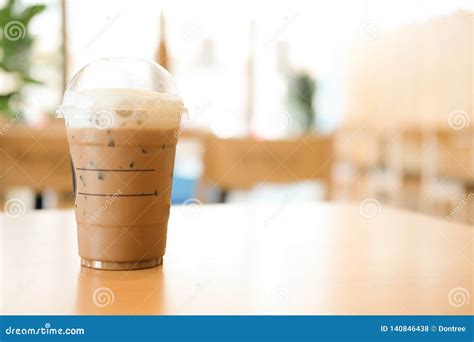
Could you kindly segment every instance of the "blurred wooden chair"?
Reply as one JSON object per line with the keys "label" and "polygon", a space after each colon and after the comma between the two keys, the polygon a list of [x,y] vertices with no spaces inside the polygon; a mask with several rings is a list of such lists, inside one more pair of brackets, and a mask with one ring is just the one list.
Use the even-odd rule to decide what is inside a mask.
{"label": "blurred wooden chair", "polygon": [[293,139],[277,140],[259,140],[252,138],[242,138],[222,139],[210,134],[205,141],[203,161],[204,165],[198,191],[198,197],[203,198],[206,187],[210,185],[218,187],[222,191],[221,202],[225,201],[226,193],[231,190],[245,190],[253,187],[260,183],[287,183],[308,180],[320,180],[326,185],[326,198],[330,198],[331,190],[331,172],[333,161],[333,136],[306,135]]}
{"label": "blurred wooden chair", "polygon": [[386,133],[386,139],[387,143],[385,157],[386,172],[392,177],[393,183],[390,203],[407,209],[418,210],[420,205],[420,193],[422,181],[422,169],[426,162],[424,153],[423,155],[424,147],[425,131],[420,127],[407,127],[395,128]]}
{"label": "blurred wooden chair", "polygon": [[334,168],[333,187],[333,192],[336,197],[352,200],[356,200],[369,196],[375,196],[376,190],[375,179],[379,170],[383,165],[382,143],[380,135],[365,124],[350,126],[345,126],[338,130],[335,136],[335,144],[336,164]]}
{"label": "blurred wooden chair", "polygon": [[453,179],[463,184],[463,186],[467,189],[474,186],[474,129],[466,129],[456,131],[452,130],[438,130],[436,133],[436,140],[438,148],[437,155],[439,166],[439,175],[444,178]]}
{"label": "blurred wooden chair", "polygon": [[441,206],[446,208],[444,214],[450,215],[455,212],[453,219],[458,219],[474,224],[474,130],[471,126],[460,130],[446,129],[439,129],[434,132],[432,136],[433,163],[431,175],[431,184],[435,184],[450,183],[453,190],[449,192],[446,190],[444,196],[437,196],[435,190],[428,189],[425,193],[425,199],[430,199],[433,204],[431,210],[436,210],[436,206]]}
{"label": "blurred wooden chair", "polygon": [[5,201],[7,190],[14,187],[28,187],[39,193],[49,189],[57,193],[57,207],[71,207],[73,203],[71,174],[69,152],[64,122],[52,122],[41,129],[33,129],[21,123],[16,123],[4,130],[0,136],[0,195]]}

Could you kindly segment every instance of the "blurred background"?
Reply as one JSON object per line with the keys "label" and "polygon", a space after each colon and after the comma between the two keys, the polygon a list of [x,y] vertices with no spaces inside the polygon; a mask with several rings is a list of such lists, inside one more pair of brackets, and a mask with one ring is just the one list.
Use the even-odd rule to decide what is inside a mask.
{"label": "blurred background", "polygon": [[172,202],[188,205],[221,202],[269,202],[282,204],[323,200],[361,202],[369,216],[385,204],[421,212],[447,220],[474,223],[474,154],[473,101],[474,3],[470,1],[283,1],[266,3],[201,1],[103,0],[99,1],[21,0],[1,0],[0,8],[0,207],[8,213],[14,205],[22,211],[45,208],[71,208],[73,201],[68,149],[63,121],[54,118],[54,112],[72,75],[89,62],[101,57],[136,57],[154,60],[167,68],[176,79],[189,114],[183,125],[176,157]]}

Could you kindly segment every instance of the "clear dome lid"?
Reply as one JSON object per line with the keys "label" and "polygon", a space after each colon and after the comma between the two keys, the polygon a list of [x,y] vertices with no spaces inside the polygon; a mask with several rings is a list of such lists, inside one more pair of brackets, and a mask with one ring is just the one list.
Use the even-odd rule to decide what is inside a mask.
{"label": "clear dome lid", "polygon": [[63,101],[56,112],[56,117],[64,117],[69,114],[73,115],[83,110],[89,111],[94,110],[159,110],[165,108],[172,108],[180,110],[182,114],[186,112],[179,94],[175,81],[168,71],[158,64],[142,59],[112,58],[104,58],[90,63],[77,72],[69,83],[63,97]]}

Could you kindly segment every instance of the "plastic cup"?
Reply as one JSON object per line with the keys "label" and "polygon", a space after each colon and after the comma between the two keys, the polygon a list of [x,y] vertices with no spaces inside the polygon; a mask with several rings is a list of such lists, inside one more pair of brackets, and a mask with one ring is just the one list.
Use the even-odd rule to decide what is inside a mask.
{"label": "plastic cup", "polygon": [[182,115],[186,112],[174,81],[170,74],[157,64],[143,60],[119,59],[101,59],[87,65],[74,76],[65,92],[62,105],[57,109],[57,116],[65,119],[70,150],[75,197],[75,214],[77,226],[79,253],[82,265],[98,269],[121,270],[139,269],[156,266],[162,263],[165,252],[174,162]]}

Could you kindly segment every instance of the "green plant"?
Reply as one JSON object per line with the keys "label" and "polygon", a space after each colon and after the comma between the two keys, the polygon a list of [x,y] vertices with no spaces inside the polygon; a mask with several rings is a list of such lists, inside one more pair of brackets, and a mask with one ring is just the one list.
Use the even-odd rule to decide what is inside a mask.
{"label": "green plant", "polygon": [[41,4],[26,6],[22,6],[15,0],[7,0],[4,6],[0,10],[0,77],[4,77],[9,78],[11,86],[6,90],[0,89],[0,114],[5,114],[8,116],[14,116],[19,104],[21,101],[21,91],[24,86],[28,84],[39,84],[40,82],[31,77],[30,72],[32,50],[34,39],[29,33],[28,26],[33,18],[45,10],[46,6]]}
{"label": "green plant", "polygon": [[299,72],[294,75],[289,77],[288,90],[288,106],[294,121],[300,130],[308,130],[314,128],[316,115],[314,109],[316,90],[316,81],[311,75],[305,72]]}

